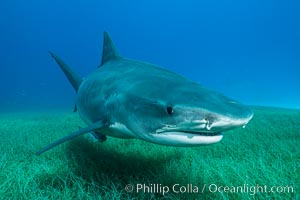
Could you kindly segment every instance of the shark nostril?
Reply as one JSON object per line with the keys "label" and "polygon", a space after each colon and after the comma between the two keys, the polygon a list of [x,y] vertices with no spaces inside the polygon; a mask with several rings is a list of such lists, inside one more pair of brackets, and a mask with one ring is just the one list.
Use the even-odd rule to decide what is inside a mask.
{"label": "shark nostril", "polygon": [[210,114],[205,117],[205,121],[209,124],[212,124],[214,121],[216,117],[217,116],[215,116],[211,114]]}
{"label": "shark nostril", "polygon": [[204,127],[208,130],[209,130],[214,126],[214,122],[215,122],[217,117],[216,116],[212,114],[208,114],[204,119],[206,122],[206,126]]}
{"label": "shark nostril", "polygon": [[204,119],[206,122],[205,128],[208,130],[212,129],[211,128],[211,124],[210,121],[208,117],[207,117]]}

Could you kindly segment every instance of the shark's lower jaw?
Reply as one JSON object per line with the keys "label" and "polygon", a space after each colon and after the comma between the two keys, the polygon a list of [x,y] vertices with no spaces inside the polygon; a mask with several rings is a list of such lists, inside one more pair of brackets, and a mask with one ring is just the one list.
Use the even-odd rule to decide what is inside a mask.
{"label": "shark's lower jaw", "polygon": [[193,132],[179,131],[175,131],[173,132],[165,132],[158,134],[153,134],[151,138],[149,138],[153,143],[170,146],[186,147],[191,146],[198,146],[211,144],[219,142],[222,138],[223,136],[221,132],[215,132],[217,133],[209,132],[211,133],[199,132]]}

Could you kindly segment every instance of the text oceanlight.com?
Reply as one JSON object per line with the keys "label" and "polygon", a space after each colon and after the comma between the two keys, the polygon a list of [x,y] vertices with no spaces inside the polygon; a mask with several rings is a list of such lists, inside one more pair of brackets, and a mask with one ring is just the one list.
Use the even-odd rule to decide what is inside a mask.
{"label": "text oceanlight.com", "polygon": [[207,192],[214,193],[246,193],[252,195],[259,193],[294,193],[294,186],[290,185],[284,186],[276,186],[258,185],[260,184],[254,185],[250,185],[245,183],[242,185],[233,185],[229,186],[213,184],[193,185],[195,184],[175,184],[171,186],[164,185],[160,184],[129,184],[124,187],[127,192],[144,193],[158,193],[164,195],[168,193],[203,193]]}

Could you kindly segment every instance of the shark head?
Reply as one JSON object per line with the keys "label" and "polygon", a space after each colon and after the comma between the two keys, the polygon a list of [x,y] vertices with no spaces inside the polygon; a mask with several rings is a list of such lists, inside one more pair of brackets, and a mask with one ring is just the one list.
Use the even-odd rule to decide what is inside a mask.
{"label": "shark head", "polygon": [[[253,116],[253,113],[248,107],[217,92],[207,89],[199,84],[166,70],[152,69],[152,73],[144,75],[145,78],[130,87],[126,93],[131,95],[122,98],[122,102],[118,103],[118,110],[122,110],[121,113],[128,113],[120,121],[138,138],[158,144],[173,146],[193,146],[210,144],[219,142],[223,136],[223,132],[239,127],[245,127]],[[136,74],[139,76],[144,76],[141,74]],[[119,112],[116,116],[121,116]]]}
{"label": "shark head", "polygon": [[[104,75],[108,74],[107,83],[109,86],[106,93],[111,94],[109,99],[106,103],[107,109],[105,110],[110,110],[109,116],[114,130],[105,131],[108,136],[112,132],[120,132],[117,137],[128,134],[131,137],[137,138],[158,144],[173,146],[193,146],[210,144],[219,142],[223,136],[223,132],[239,127],[245,127],[253,116],[253,113],[248,107],[217,92],[206,88],[201,85],[182,76],[152,64],[124,58],[120,56],[109,36],[105,33],[103,47],[102,64],[99,70]],[[118,77],[116,82],[114,77]]]}

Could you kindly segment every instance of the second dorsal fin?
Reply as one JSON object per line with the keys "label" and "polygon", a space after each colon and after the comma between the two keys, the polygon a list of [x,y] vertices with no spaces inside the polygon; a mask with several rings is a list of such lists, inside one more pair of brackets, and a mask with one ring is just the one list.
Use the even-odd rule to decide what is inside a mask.
{"label": "second dorsal fin", "polygon": [[113,41],[112,40],[107,32],[104,32],[104,36],[103,47],[102,57],[101,66],[106,62],[117,58],[120,57],[118,52],[114,45]]}

